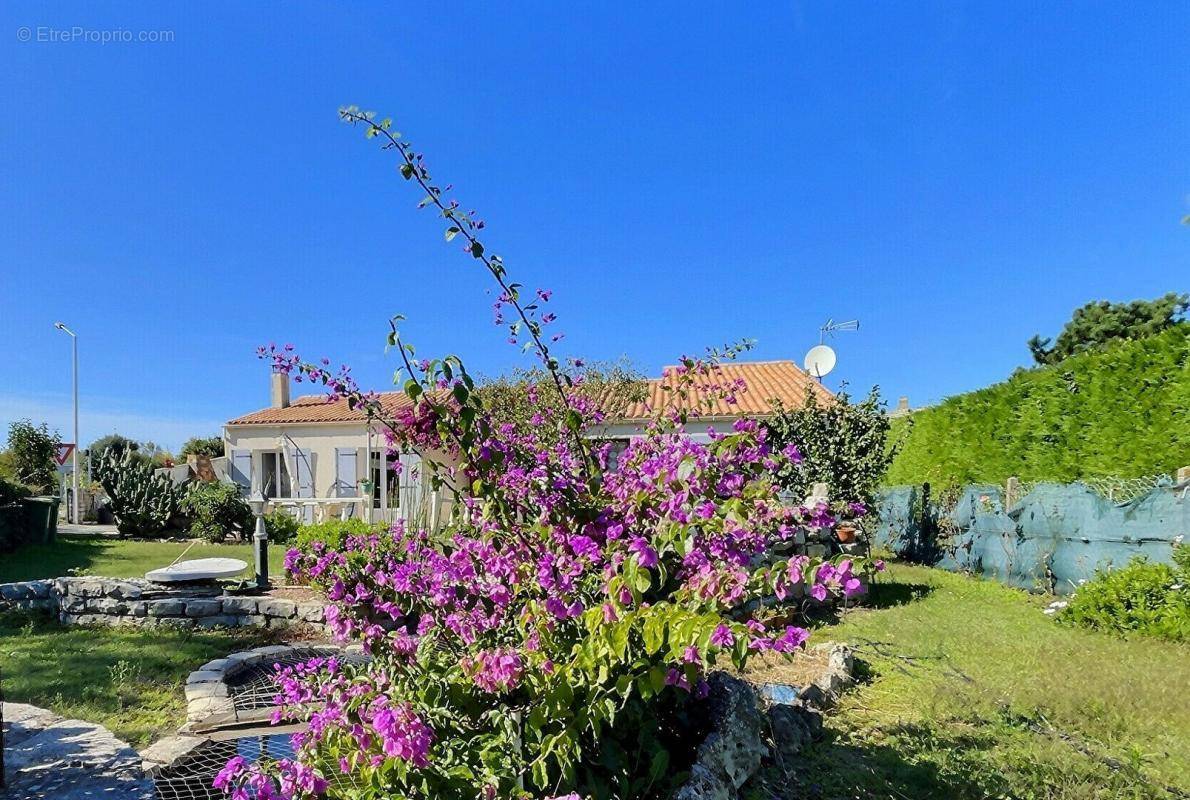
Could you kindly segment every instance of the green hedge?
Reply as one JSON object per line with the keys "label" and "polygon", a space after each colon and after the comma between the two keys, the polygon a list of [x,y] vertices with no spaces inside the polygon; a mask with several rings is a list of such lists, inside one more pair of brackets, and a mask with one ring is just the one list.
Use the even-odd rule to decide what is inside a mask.
{"label": "green hedge", "polygon": [[1072,481],[1080,478],[1108,476],[1132,477],[1173,471],[1190,463],[1190,327],[1188,323],[1147,339],[1123,342],[1098,352],[1080,354],[1052,366],[1019,371],[1007,381],[953,398],[895,421],[890,439],[895,441],[907,425],[912,426],[886,477],[886,484],[1001,482],[1014,475],[1024,480]]}

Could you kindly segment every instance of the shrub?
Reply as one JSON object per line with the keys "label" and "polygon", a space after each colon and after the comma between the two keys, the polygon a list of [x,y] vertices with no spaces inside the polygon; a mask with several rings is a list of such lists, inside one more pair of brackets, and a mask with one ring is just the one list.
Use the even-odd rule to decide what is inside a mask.
{"label": "shrub", "polygon": [[274,510],[264,516],[266,530],[271,543],[286,544],[293,540],[301,526],[300,521],[291,513],[281,510]]}
{"label": "shrub", "polygon": [[1176,543],[1174,550],[1175,565],[1151,562],[1141,556],[1135,557],[1123,569],[1098,571],[1093,579],[1079,586],[1055,618],[1064,624],[1095,629],[1120,635],[1139,634],[1175,641],[1190,641],[1190,547]]}
{"label": "shrub", "polygon": [[0,476],[0,506],[4,506],[15,502],[23,498],[31,495],[31,490],[25,485],[16,482],[8,481]]}
{"label": "shrub", "polygon": [[12,482],[0,477],[0,552],[8,552],[22,545],[26,540],[26,520],[24,507],[17,501],[30,495],[30,490],[24,485]]}
{"label": "shrub", "polygon": [[10,423],[8,438],[8,450],[9,462],[16,481],[29,487],[36,493],[52,493],[57,483],[57,474],[55,460],[57,449],[62,442],[59,433],[50,433],[45,423],[36,426],[26,419]]}
{"label": "shrub", "polygon": [[183,459],[189,455],[199,455],[215,458],[224,456],[224,443],[222,437],[218,436],[211,437],[194,437],[186,441],[179,452],[179,457]]}
{"label": "shrub", "polygon": [[293,547],[304,554],[314,553],[316,543],[326,550],[337,551],[343,548],[349,536],[363,536],[381,531],[385,527],[380,524],[370,524],[360,519],[330,520],[315,524],[299,525]]}
{"label": "shrub", "polygon": [[191,520],[190,532],[193,536],[213,542],[221,542],[232,532],[244,539],[254,528],[254,518],[248,505],[240,496],[238,486],[218,481],[206,482],[200,481],[191,485],[181,504],[181,509]]}
{"label": "shrub", "polygon": [[130,449],[122,452],[110,452],[100,463],[96,476],[109,498],[109,508],[116,520],[118,530],[125,535],[151,535],[161,532],[179,515],[181,501],[187,490],[165,477],[154,474],[152,466]]}
{"label": "shrub", "polygon": [[878,389],[874,387],[865,400],[854,404],[847,393],[841,391],[831,403],[820,403],[814,393],[808,393],[802,408],[787,409],[779,403],[774,406],[775,415],[766,422],[774,447],[780,449],[792,444],[800,451],[801,462],[784,465],[777,473],[778,483],[800,500],[807,495],[812,483],[826,482],[832,499],[859,503],[871,508],[878,488],[896,451],[896,445],[890,446],[888,442],[890,423],[881,401]]}

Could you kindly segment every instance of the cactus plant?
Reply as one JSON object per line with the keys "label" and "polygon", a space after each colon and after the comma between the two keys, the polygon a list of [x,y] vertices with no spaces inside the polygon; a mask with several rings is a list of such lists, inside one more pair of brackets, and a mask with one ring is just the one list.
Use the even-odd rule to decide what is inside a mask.
{"label": "cactus plant", "polygon": [[100,462],[96,475],[110,499],[110,508],[116,519],[118,531],[124,535],[152,535],[164,529],[179,512],[181,502],[187,491],[166,478],[155,474],[151,465],[129,450],[119,453],[111,453]]}

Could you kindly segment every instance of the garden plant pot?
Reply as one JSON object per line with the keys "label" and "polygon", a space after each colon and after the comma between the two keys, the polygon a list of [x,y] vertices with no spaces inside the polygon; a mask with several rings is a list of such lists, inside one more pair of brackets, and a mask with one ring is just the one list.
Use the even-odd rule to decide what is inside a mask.
{"label": "garden plant pot", "polygon": [[856,526],[844,524],[836,527],[835,532],[838,541],[845,544],[854,542],[857,534]]}

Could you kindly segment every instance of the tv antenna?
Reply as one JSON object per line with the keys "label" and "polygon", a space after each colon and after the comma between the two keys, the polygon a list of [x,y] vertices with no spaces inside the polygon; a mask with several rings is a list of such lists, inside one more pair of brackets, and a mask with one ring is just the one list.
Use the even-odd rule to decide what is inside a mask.
{"label": "tv antenna", "polygon": [[828,318],[825,324],[820,327],[820,344],[824,344],[824,340],[828,335],[832,336],[839,331],[858,331],[859,327],[859,319],[836,322],[832,318]]}
{"label": "tv antenna", "polygon": [[859,327],[859,320],[851,320],[836,322],[831,318],[820,329],[820,343],[809,350],[804,358],[803,364],[806,371],[821,382],[822,378],[833,370],[837,362],[836,352],[829,346],[825,344],[825,339],[839,331],[857,331]]}

